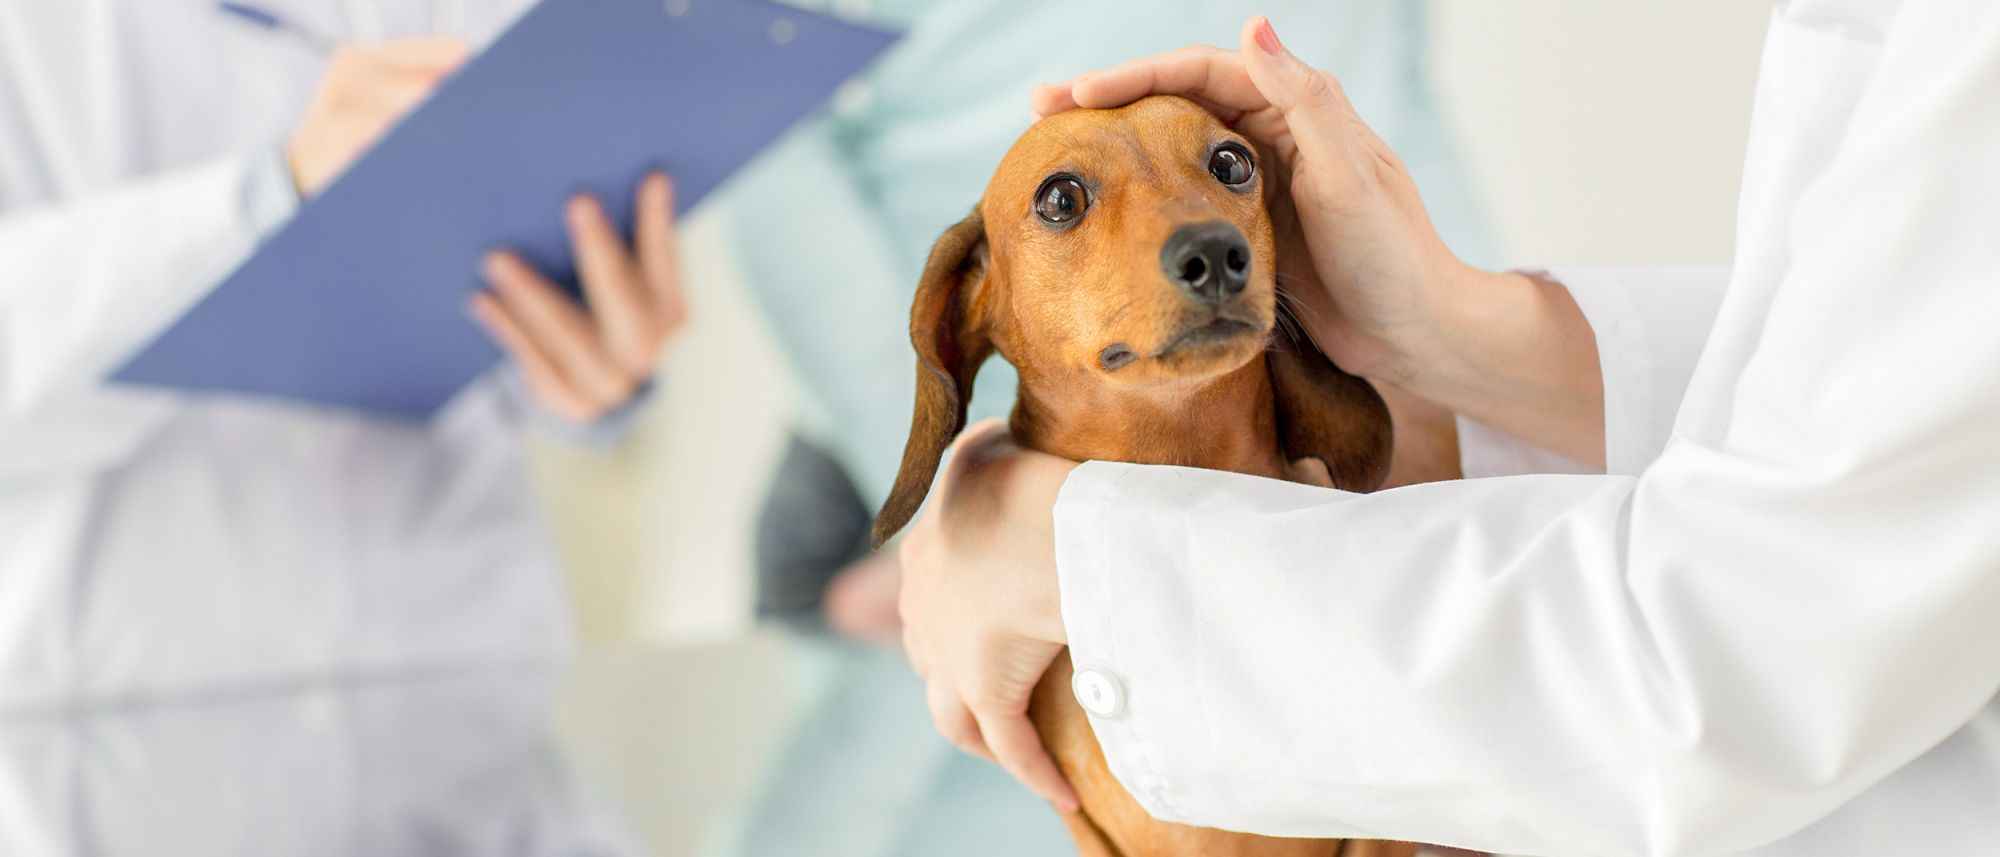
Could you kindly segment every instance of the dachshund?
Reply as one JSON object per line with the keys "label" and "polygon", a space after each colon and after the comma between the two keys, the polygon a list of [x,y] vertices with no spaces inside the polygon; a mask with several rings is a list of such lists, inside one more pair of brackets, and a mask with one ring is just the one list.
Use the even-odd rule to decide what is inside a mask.
{"label": "dachshund", "polygon": [[[1363,492],[1380,487],[1389,469],[1392,435],[1390,412],[1372,385],[1335,367],[1283,312],[1267,177],[1254,146],[1190,100],[1157,95],[1114,110],[1073,110],[1040,120],[1006,153],[977,208],[935,242],[914,300],[910,330],[919,362],[913,422],[901,469],[872,532],[877,549],[904,527],[923,503],[947,446],[964,427],[974,375],[997,352],[1017,369],[1020,382],[1010,427],[1018,443],[1073,460],[1106,460],[1212,468]],[[1303,857],[1411,857],[1421,848],[1410,843],[1271,838],[1153,820],[1114,778],[1070,687],[1072,665],[1064,652],[1035,688],[1029,711],[1040,737],[1078,793],[1081,807],[1064,818],[1085,857],[1167,857],[1171,855]]]}

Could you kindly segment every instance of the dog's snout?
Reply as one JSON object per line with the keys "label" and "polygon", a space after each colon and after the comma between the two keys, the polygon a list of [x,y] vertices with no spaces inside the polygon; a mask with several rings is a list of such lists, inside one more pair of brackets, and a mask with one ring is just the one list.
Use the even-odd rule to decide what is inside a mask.
{"label": "dog's snout", "polygon": [[1251,262],[1249,245],[1241,230],[1221,220],[1182,226],[1170,235],[1162,249],[1161,262],[1168,279],[1199,299],[1215,302],[1225,301],[1241,293],[1249,281]]}

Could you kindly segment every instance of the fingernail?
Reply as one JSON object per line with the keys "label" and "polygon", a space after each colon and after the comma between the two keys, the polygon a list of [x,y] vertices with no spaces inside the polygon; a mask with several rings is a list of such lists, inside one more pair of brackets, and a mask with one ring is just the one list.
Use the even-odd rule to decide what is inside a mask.
{"label": "fingernail", "polygon": [[1261,17],[1254,31],[1255,40],[1266,53],[1273,56],[1279,56],[1284,53],[1284,49],[1267,17]]}
{"label": "fingernail", "polygon": [[503,279],[506,271],[506,254],[499,251],[488,252],[482,260],[482,268],[488,280],[497,282]]}

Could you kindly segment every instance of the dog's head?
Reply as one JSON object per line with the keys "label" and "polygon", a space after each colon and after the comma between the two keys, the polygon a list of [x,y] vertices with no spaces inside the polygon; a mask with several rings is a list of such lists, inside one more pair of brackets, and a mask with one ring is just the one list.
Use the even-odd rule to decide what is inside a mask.
{"label": "dog's head", "polygon": [[[977,209],[937,240],[914,302],[911,330],[919,360],[917,404],[901,472],[874,528],[878,547],[909,521],[926,495],[944,449],[964,426],[973,378],[980,364],[997,351],[1015,365],[1026,388],[1038,385],[1140,395],[1194,387],[1242,369],[1273,346],[1278,303],[1273,232],[1260,156],[1252,144],[1194,103],[1158,95],[1115,110],[1073,110],[1038,121],[1005,155]],[[1307,434],[1340,434],[1331,453],[1324,437],[1298,454],[1321,457],[1338,482],[1365,490],[1379,484],[1388,459],[1388,415],[1371,387],[1335,368],[1302,335],[1276,338],[1283,350],[1309,351],[1308,360],[1273,361],[1272,376],[1287,446]],[[1314,417],[1289,412],[1324,410],[1338,416],[1336,427]]]}

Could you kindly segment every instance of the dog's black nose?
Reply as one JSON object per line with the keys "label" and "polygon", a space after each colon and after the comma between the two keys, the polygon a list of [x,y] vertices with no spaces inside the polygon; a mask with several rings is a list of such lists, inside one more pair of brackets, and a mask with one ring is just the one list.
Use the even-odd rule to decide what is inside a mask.
{"label": "dog's black nose", "polygon": [[1221,220],[1179,227],[1165,242],[1161,256],[1162,266],[1168,278],[1200,299],[1216,302],[1228,300],[1243,291],[1248,282],[1251,265],[1249,246],[1242,233],[1234,226]]}

